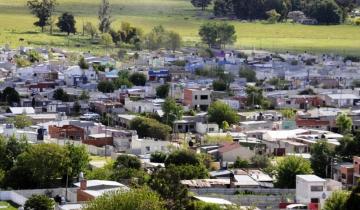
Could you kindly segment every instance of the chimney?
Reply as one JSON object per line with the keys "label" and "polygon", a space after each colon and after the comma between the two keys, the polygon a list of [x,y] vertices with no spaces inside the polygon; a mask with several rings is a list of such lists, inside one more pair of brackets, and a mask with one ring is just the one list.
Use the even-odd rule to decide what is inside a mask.
{"label": "chimney", "polygon": [[80,182],[80,190],[86,190],[87,188],[87,180],[86,179],[82,179]]}

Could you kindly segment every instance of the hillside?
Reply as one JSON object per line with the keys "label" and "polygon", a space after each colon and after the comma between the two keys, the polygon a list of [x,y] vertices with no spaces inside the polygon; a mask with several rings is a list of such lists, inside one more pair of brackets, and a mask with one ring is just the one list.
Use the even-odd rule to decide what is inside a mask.
{"label": "hillside", "polygon": [[[349,25],[327,26],[310,26],[287,24],[240,23],[239,21],[231,21],[236,27],[238,34],[237,47],[254,48],[252,47],[281,50],[301,51],[306,50],[320,52],[333,52],[351,54],[355,54],[360,53],[360,27]],[[169,29],[180,32],[186,42],[191,43],[198,41],[197,32],[200,25],[207,20],[204,16],[210,15],[210,12],[203,14],[192,7],[189,0],[111,0],[113,17],[114,21],[113,25],[116,29],[121,21],[126,21],[131,23],[147,32],[154,26],[160,24]],[[93,49],[93,46],[89,47],[87,38],[80,36],[72,36],[69,38],[61,35],[51,36],[39,33],[40,29],[33,26],[34,19],[27,9],[26,4],[26,0],[0,0],[0,44],[8,43],[15,47],[21,44],[20,38],[23,38],[27,44],[60,46],[67,47],[73,47],[78,44],[85,49]],[[83,22],[91,21],[97,23],[97,11],[100,0],[58,0],[57,14],[67,11],[71,12],[76,16],[77,22],[77,29],[81,32]]]}

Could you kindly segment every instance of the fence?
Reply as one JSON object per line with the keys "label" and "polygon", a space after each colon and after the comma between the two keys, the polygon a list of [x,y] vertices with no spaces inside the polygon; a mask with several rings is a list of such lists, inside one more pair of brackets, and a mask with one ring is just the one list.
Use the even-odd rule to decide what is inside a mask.
{"label": "fence", "polygon": [[234,195],[235,193],[242,194],[242,193],[247,194],[245,193],[252,194],[274,195],[295,194],[295,189],[288,189],[268,188],[200,188],[198,189],[191,189],[191,191],[199,195],[208,194],[217,194],[230,195]]}

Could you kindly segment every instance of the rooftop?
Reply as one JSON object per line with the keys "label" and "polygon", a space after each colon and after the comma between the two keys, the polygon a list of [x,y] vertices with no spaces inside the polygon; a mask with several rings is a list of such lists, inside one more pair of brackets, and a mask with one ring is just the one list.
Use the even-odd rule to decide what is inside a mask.
{"label": "rooftop", "polygon": [[299,175],[295,176],[297,177],[304,180],[308,182],[325,182],[326,180],[319,177],[315,175]]}

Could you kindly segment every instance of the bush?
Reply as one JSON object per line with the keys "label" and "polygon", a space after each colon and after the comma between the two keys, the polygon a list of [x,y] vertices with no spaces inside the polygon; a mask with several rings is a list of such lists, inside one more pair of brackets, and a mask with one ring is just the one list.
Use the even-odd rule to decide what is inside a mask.
{"label": "bush", "polygon": [[141,117],[137,117],[130,122],[130,127],[132,130],[136,130],[140,138],[147,137],[149,137],[157,139],[165,140],[169,139],[170,134],[171,130],[172,130],[170,126],[161,123],[156,120],[148,118]]}

